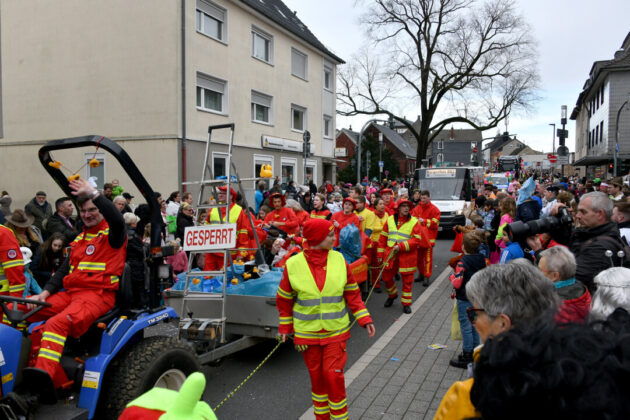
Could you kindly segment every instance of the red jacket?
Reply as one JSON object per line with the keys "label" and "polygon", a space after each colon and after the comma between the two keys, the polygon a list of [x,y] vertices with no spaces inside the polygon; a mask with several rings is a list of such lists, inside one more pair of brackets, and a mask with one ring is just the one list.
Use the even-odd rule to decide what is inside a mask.
{"label": "red jacket", "polygon": [[265,218],[265,223],[276,222],[282,222],[286,224],[282,226],[278,226],[278,228],[283,230],[288,234],[297,234],[299,229],[299,222],[292,209],[284,207],[279,210],[272,210]]}
{"label": "red jacket", "polygon": [[440,219],[440,210],[430,202],[426,206],[420,203],[412,210],[411,215],[419,219],[424,219],[420,223],[428,229],[430,242],[434,246],[437,237]]}
{"label": "red jacket", "polygon": [[330,210],[325,207],[321,210],[317,210],[315,209],[311,211],[310,216],[312,218],[314,218],[327,219],[331,214]]}
{"label": "red jacket", "polygon": [[396,203],[392,196],[392,198],[389,204],[386,204],[385,209],[386,212],[391,216],[392,216],[398,213],[396,206]]}
{"label": "red jacket", "polygon": [[294,213],[295,215],[298,220],[299,226],[298,231],[309,219],[310,221],[311,216],[307,211],[303,210],[295,214],[295,210]]}
{"label": "red jacket", "polygon": [[347,215],[342,211],[333,214],[330,220],[334,225],[334,221],[338,222],[339,226],[335,228],[335,240],[334,247],[339,247],[339,239],[340,231],[346,226],[350,224],[354,224],[358,228],[360,228],[360,221],[357,215],[354,213]]}
{"label": "red jacket", "polygon": [[6,295],[22,298],[25,286],[24,265],[23,256],[20,249],[20,246],[12,230],[0,224],[0,295]]}
{"label": "red jacket", "polygon": [[[347,277],[347,283],[344,289],[343,297],[349,310],[358,318],[357,321],[361,327],[373,322],[369,314],[365,315],[357,315],[363,310],[362,314],[368,313],[361,297],[361,293],[348,265],[346,263]],[[326,271],[328,254],[329,250],[315,249],[306,249],[305,256],[314,279],[320,291],[323,289],[326,279]],[[276,303],[279,312],[280,320],[292,318],[294,300],[295,296],[288,277],[288,270],[285,269],[280,283]],[[326,338],[310,338],[294,337],[294,344],[322,345],[334,342],[345,341],[349,338],[351,332],[347,331],[341,334]],[[281,322],[279,326],[279,334],[291,334],[293,331],[293,322]],[[290,299],[286,296],[292,296]]]}
{"label": "red jacket", "polygon": [[[589,312],[591,303],[591,295],[586,286],[577,281],[575,286],[571,286],[580,291],[576,294],[578,294],[583,290],[584,292],[579,296],[572,299],[563,298],[562,302],[555,317],[555,322],[558,324],[571,323],[584,323],[584,321]],[[561,297],[563,297],[562,290],[565,288],[557,289]],[[583,286],[581,291],[578,286]]]}

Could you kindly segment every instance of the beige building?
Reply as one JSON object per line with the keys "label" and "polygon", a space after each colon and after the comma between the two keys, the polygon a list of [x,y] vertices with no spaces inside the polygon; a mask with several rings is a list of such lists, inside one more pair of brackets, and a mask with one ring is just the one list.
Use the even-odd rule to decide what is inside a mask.
{"label": "beige building", "polygon": [[[47,140],[94,134],[103,135],[116,141],[129,153],[154,189],[166,194],[181,188],[181,181],[199,180],[209,125],[235,123],[233,159],[241,177],[253,177],[262,164],[272,164],[274,176],[304,183],[302,140],[305,129],[311,133],[311,156],[306,162],[306,170],[319,186],[323,180],[334,180],[335,86],[336,66],[344,62],[327,49],[281,0],[62,0],[2,0],[0,6],[0,190],[9,190],[16,207],[22,207],[39,189],[49,192],[49,202],[61,194],[39,163],[36,152]],[[99,185],[115,178],[135,196],[138,192],[112,157],[93,149],[58,152],[54,157],[84,177],[97,176]],[[212,163],[216,176],[225,170],[227,130],[212,136],[219,143],[213,148]],[[84,164],[95,156],[104,163],[96,170]],[[246,183],[252,198],[254,184]]]}

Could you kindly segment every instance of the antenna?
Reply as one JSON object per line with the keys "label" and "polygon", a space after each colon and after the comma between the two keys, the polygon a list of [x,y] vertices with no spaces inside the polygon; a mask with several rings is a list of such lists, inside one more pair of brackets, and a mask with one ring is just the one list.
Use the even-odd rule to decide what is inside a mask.
{"label": "antenna", "polygon": [[611,266],[612,267],[614,267],[614,264],[612,259],[613,253],[614,252],[610,250],[606,250],[605,252],[605,256],[609,258]]}

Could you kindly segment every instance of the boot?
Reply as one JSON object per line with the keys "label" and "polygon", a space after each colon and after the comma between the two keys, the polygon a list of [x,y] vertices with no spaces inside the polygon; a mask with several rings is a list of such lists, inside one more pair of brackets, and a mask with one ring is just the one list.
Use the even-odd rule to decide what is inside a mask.
{"label": "boot", "polygon": [[378,293],[378,294],[382,293],[382,288],[379,286],[378,286],[374,288],[374,293]]}
{"label": "boot", "polygon": [[460,355],[455,358],[450,360],[449,364],[454,367],[465,369],[468,367],[468,364],[473,362],[473,352],[469,352],[463,351]]}
{"label": "boot", "polygon": [[411,310],[410,306],[405,305],[404,307],[403,305],[403,313],[407,314],[411,314],[412,311]]}
{"label": "boot", "polygon": [[414,279],[414,282],[421,282],[425,281],[424,277],[421,273],[417,278]]}
{"label": "boot", "polygon": [[396,281],[400,281],[401,279],[401,277],[399,273],[396,273],[394,276],[394,280]]}
{"label": "boot", "polygon": [[384,304],[384,307],[391,307],[396,298],[397,297],[388,297]]}
{"label": "boot", "polygon": [[429,279],[425,277],[424,278],[423,284],[422,282],[423,287],[428,287],[429,285]]}

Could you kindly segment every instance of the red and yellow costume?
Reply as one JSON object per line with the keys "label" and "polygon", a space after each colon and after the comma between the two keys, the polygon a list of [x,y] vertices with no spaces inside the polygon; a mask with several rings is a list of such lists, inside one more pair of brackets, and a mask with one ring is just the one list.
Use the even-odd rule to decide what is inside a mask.
{"label": "red and yellow costume", "polygon": [[12,230],[0,224],[0,295],[18,297],[22,297],[25,288],[24,265],[23,256],[18,242]]}
{"label": "red and yellow costume", "polygon": [[[372,320],[361,298],[359,289],[346,262],[341,254],[330,249],[308,249],[289,259],[279,286],[276,300],[280,318],[279,333],[284,334],[294,333],[294,344],[299,348],[307,347],[302,353],[310,375],[312,388],[312,397],[316,419],[348,419],[344,374],[343,370],[347,360],[346,342],[350,335],[349,309],[361,327],[371,324]],[[334,227],[328,221],[318,220],[307,223],[304,235],[308,243],[319,244]],[[311,232],[315,230],[324,230],[324,232]]]}
{"label": "red and yellow costume", "polygon": [[[390,260],[383,273],[383,277],[389,298],[395,299],[398,295],[398,291],[393,278],[398,271],[402,277],[403,287],[401,302],[403,306],[410,306],[412,302],[412,290],[414,273],[417,268],[417,251],[422,239],[420,226],[416,218],[410,215],[403,217],[398,214],[388,217],[387,222],[384,226],[380,236],[377,252],[378,259],[384,261],[392,251],[394,246],[398,245],[399,249],[398,253]],[[405,202],[411,205],[409,201],[405,200],[398,204],[400,205]]]}
{"label": "red and yellow costume", "polygon": [[[253,238],[253,234],[249,220],[247,215],[242,207],[232,202],[230,206],[229,216],[226,221],[226,207],[212,208],[205,220],[204,224],[212,224],[229,223],[236,224],[237,231],[236,248],[250,248],[250,238]],[[223,269],[224,257],[224,253],[209,253],[205,255],[204,271],[219,271]],[[248,255],[247,251],[233,252],[232,253],[232,259],[240,255],[244,257]],[[221,219],[219,216],[219,210],[221,213]]]}
{"label": "red and yellow costume", "polygon": [[298,226],[298,231],[302,228],[305,223],[310,220],[311,216],[307,211],[303,210],[298,212],[293,211],[298,221],[299,227]]}
{"label": "red and yellow costume", "polygon": [[331,214],[330,210],[325,207],[320,210],[315,209],[311,211],[310,216],[311,218],[324,219],[328,219]]}
{"label": "red and yellow costume", "polygon": [[[115,293],[119,286],[119,281],[125,266],[127,240],[125,235],[123,245],[115,249],[110,243],[110,229],[107,220],[103,219],[100,223],[80,233],[71,244],[71,249],[68,261],[67,275],[63,276],[63,291],[55,292],[54,277],[44,287],[52,294],[45,300],[53,306],[41,310],[29,318],[30,323],[47,319],[46,323],[33,334],[38,338],[41,333],[40,345],[34,367],[46,371],[51,377],[56,389],[69,382],[60,364],[61,357],[67,336],[78,337],[85,333],[95,320],[113,308],[115,304]],[[104,196],[99,196],[100,201],[107,200]],[[64,274],[65,269],[63,265],[59,271]],[[124,222],[121,217],[122,224],[119,228],[124,229]],[[36,349],[38,340],[34,339],[34,344]]]}
{"label": "red and yellow costume", "polygon": [[427,228],[429,236],[430,247],[420,247],[418,250],[418,268],[421,274],[428,280],[432,276],[433,258],[433,247],[435,246],[440,220],[440,210],[429,201],[426,205],[422,204],[421,202],[412,210],[411,214],[418,219],[423,219],[421,225]]}

